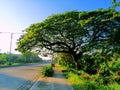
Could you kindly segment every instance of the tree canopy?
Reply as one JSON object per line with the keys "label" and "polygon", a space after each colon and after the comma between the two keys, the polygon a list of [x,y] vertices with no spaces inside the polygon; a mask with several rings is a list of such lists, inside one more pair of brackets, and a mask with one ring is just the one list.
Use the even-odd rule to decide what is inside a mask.
{"label": "tree canopy", "polygon": [[18,41],[18,47],[17,49],[21,52],[39,52],[44,48],[45,48],[54,52],[61,53],[65,53],[69,54],[73,57],[73,61],[75,62],[77,69],[77,61],[83,54],[92,50],[95,48],[96,48],[101,44],[111,43],[110,41],[112,33],[114,32],[114,29],[119,29],[120,27],[120,13],[115,11],[112,9],[102,10],[104,9],[98,9],[100,10],[79,12],[77,11],[72,11],[59,14],[52,15],[50,16],[42,22],[34,24],[33,24],[25,30],[26,32],[26,34],[22,35],[20,39]]}

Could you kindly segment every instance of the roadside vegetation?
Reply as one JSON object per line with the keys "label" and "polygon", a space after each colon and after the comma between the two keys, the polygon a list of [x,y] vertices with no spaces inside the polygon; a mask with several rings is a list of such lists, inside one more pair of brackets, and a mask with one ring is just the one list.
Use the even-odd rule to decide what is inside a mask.
{"label": "roadside vegetation", "polygon": [[17,65],[31,63],[37,63],[41,61],[41,59],[42,58],[38,57],[38,55],[34,54],[8,54],[4,53],[2,54],[1,52],[0,57],[0,67],[9,66]]}
{"label": "roadside vegetation", "polygon": [[[59,14],[55,14],[50,16],[43,21],[41,22],[30,25],[25,31],[26,33],[19,38],[17,45],[18,45],[17,50],[21,52],[21,53],[32,52],[39,53],[43,50],[50,52],[49,51],[57,54],[57,56],[55,60],[57,60],[58,66],[60,67],[68,81],[70,81],[74,88],[74,90],[119,90],[120,88],[120,11],[116,10],[116,7],[120,6],[120,2],[116,2],[116,0],[112,0],[112,6],[106,9],[101,9],[90,11],[70,11]],[[46,67],[42,69],[45,76],[47,71],[48,73],[49,68]]]}
{"label": "roadside vegetation", "polygon": [[57,65],[62,71],[65,76],[68,80],[73,86],[74,90],[81,90],[79,89],[86,90],[119,90],[120,88],[120,54],[116,54],[116,52],[113,56],[109,56],[109,59],[108,56],[104,56],[100,53],[94,53],[91,55],[86,54],[78,61],[80,61],[79,66],[79,70],[75,70],[77,69],[73,68],[74,64],[70,62],[70,56],[65,54],[60,54],[57,56],[57,60],[58,64]]}
{"label": "roadside vegetation", "polygon": [[54,71],[52,67],[53,66],[45,66],[43,67],[42,68],[41,73],[42,77],[52,77],[54,73]]}

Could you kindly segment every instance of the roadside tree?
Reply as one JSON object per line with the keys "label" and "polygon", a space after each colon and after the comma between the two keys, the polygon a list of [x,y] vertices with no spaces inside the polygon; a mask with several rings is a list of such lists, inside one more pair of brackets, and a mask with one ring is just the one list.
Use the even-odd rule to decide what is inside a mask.
{"label": "roadside tree", "polygon": [[28,52],[41,52],[41,50],[45,48],[54,52],[59,53],[65,53],[70,54],[75,65],[75,68],[78,69],[78,61],[84,53],[86,53],[92,51],[96,48],[100,48],[103,46],[106,48],[110,48],[106,45],[113,43],[109,41],[115,27],[116,29],[120,27],[120,20],[116,19],[119,17],[120,17],[120,13],[117,12],[112,9],[102,10],[104,9],[98,9],[100,10],[80,12],[76,11],[72,11],[59,14],[52,15],[50,16],[42,22],[34,24],[33,24],[25,30],[26,34],[22,35],[19,39],[18,42],[18,46],[17,50],[18,50],[23,53]]}

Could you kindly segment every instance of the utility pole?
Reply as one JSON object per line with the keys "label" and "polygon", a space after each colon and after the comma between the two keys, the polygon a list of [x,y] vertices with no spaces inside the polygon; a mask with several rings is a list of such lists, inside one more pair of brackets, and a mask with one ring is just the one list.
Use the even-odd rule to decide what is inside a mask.
{"label": "utility pole", "polygon": [[12,45],[13,33],[10,33],[10,38],[11,36],[10,41],[10,53],[11,55]]}
{"label": "utility pole", "polygon": [[12,45],[13,35],[16,34],[25,34],[23,33],[19,33],[7,32],[0,32],[1,33],[6,33],[10,34],[10,46],[9,50],[10,48],[9,53],[11,54],[12,49]]}

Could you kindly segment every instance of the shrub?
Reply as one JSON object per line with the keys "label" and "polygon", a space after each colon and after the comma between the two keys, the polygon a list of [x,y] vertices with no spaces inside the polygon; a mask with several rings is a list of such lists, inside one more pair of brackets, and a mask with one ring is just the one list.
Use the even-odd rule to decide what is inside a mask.
{"label": "shrub", "polygon": [[59,65],[66,66],[68,68],[75,68],[75,65],[73,61],[72,62],[72,57],[68,54],[64,53],[60,53],[56,56],[58,57],[56,58]]}
{"label": "shrub", "polygon": [[52,68],[52,66],[44,66],[41,71],[41,73],[45,78],[45,76],[50,77],[53,75],[54,71]]}
{"label": "shrub", "polygon": [[96,83],[99,85],[108,85],[112,83],[114,83],[114,77],[110,76],[106,76],[108,77],[99,77],[95,79]]}
{"label": "shrub", "polygon": [[115,77],[115,83],[116,81],[119,85],[120,83],[120,76],[116,76],[118,77]]}
{"label": "shrub", "polygon": [[109,76],[113,76],[114,74],[114,73],[109,65],[109,63],[107,62],[105,62],[101,64],[100,72],[99,75],[105,77]]}
{"label": "shrub", "polygon": [[85,81],[83,84],[82,83],[80,88],[83,87],[83,89],[81,90],[96,90],[97,87],[95,83],[89,81]]}
{"label": "shrub", "polygon": [[117,74],[120,76],[120,70],[116,72],[118,73]]}
{"label": "shrub", "polygon": [[109,89],[107,90],[120,90],[120,85],[117,83],[111,83],[113,84],[109,84],[108,87]]}
{"label": "shrub", "polygon": [[95,84],[93,83],[87,82],[83,82],[85,83],[77,84],[73,84],[74,90],[98,90],[95,88],[97,88]]}
{"label": "shrub", "polygon": [[[84,82],[84,80],[80,78],[80,76],[78,76],[77,74],[74,74],[74,73],[67,73],[67,77],[69,82],[72,84],[75,90],[79,90],[80,88],[79,88],[79,85]],[[79,88],[79,89],[78,88]]]}
{"label": "shrub", "polygon": [[116,71],[120,70],[120,57],[118,60],[113,63],[112,69],[115,71]]}
{"label": "shrub", "polygon": [[90,80],[90,75],[88,73],[84,73],[80,75],[81,77],[88,80],[89,78]]}
{"label": "shrub", "polygon": [[56,65],[52,63],[51,66],[54,67]]}
{"label": "shrub", "polygon": [[5,66],[9,66],[13,64],[10,62],[5,62],[4,64]]}
{"label": "shrub", "polygon": [[83,70],[89,74],[92,74],[90,75],[98,73],[95,71],[100,68],[100,64],[104,62],[104,57],[99,53],[93,53],[92,55],[84,54],[81,59],[79,59],[78,63],[79,61],[79,69],[82,70]]}

